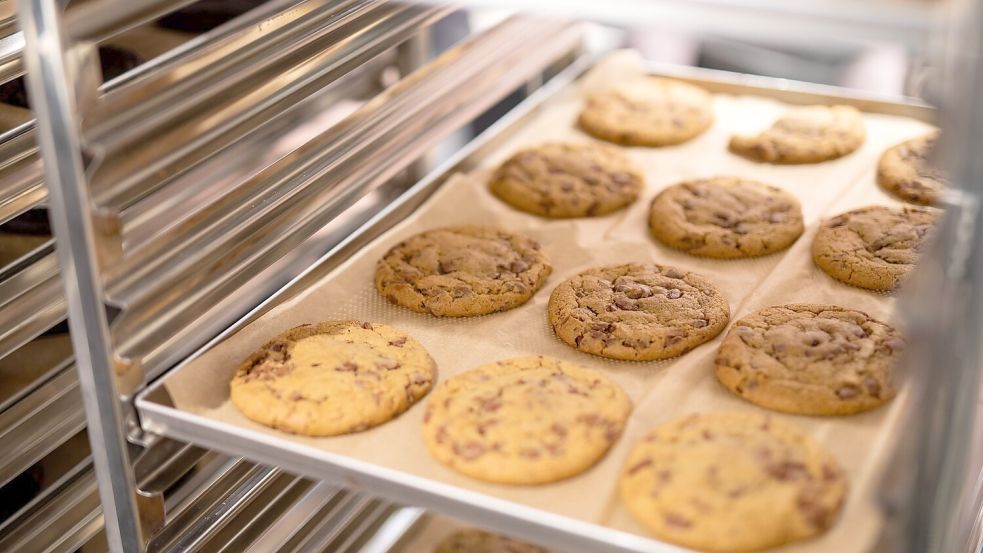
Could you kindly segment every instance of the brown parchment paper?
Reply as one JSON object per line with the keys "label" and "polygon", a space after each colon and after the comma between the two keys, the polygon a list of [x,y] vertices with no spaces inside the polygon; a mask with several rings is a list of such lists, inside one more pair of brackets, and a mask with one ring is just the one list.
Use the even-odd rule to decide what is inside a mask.
{"label": "brown parchment paper", "polygon": [[[723,410],[760,410],[723,389],[714,378],[712,362],[722,335],[677,359],[652,363],[615,362],[577,352],[556,339],[547,323],[546,306],[550,292],[559,282],[588,267],[632,261],[654,261],[702,273],[717,284],[729,300],[733,321],[765,306],[795,302],[831,303],[857,308],[883,319],[891,317],[893,298],[839,284],[814,267],[808,252],[820,218],[867,204],[897,204],[874,184],[876,162],[885,148],[929,130],[923,122],[892,116],[865,114],[868,136],[861,150],[840,160],[804,166],[773,166],[755,163],[730,154],[726,147],[730,134],[763,129],[789,106],[763,97],[720,95],[715,96],[716,122],[708,132],[684,145],[657,149],[629,148],[625,150],[647,173],[645,195],[630,208],[601,218],[553,221],[518,212],[489,195],[486,182],[491,168],[517,148],[547,140],[590,140],[574,125],[585,91],[643,73],[641,59],[631,52],[619,52],[605,59],[574,85],[558,94],[526,127],[471,174],[452,177],[414,213],[320,281],[164,380],[177,408],[212,419],[578,519],[647,536],[621,505],[616,493],[617,474],[630,447],[650,428],[688,413]],[[439,363],[440,381],[478,365],[513,356],[541,353],[602,370],[626,389],[636,406],[625,432],[606,457],[586,473],[555,484],[526,487],[491,485],[459,475],[430,458],[419,433],[425,400],[388,424],[355,435],[315,439],[284,434],[248,421],[228,402],[228,381],[241,360],[272,336],[301,323],[350,318],[386,323],[415,336]],[[391,246],[413,233],[442,225],[493,224],[527,234],[540,242],[554,263],[554,272],[543,289],[521,308],[478,318],[439,319],[391,306],[372,289],[374,263]],[[786,252],[756,259],[721,261],[695,257],[663,247],[648,236],[646,221],[648,203],[657,191],[680,180],[726,173],[754,178],[788,189],[801,200],[807,228],[805,234]],[[809,432],[836,456],[849,474],[850,495],[837,525],[818,539],[781,548],[781,552],[834,551],[840,553],[869,551],[882,523],[872,500],[890,440],[908,396],[904,391],[888,406],[867,413],[843,418],[812,418],[776,414]]]}

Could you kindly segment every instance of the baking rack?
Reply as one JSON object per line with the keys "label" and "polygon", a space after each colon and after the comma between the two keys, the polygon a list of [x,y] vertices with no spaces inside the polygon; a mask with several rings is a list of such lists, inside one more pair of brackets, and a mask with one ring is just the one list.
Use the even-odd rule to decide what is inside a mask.
{"label": "baking rack", "polygon": [[[0,484],[9,482],[46,456],[69,458],[56,481],[0,527],[0,551],[61,551],[86,545],[114,551],[173,550],[236,551],[386,551],[423,513],[343,489],[339,480],[316,481],[248,460],[233,446],[223,454],[154,433],[153,418],[134,409],[134,396],[255,308],[292,281],[299,287],[343,251],[367,240],[363,224],[385,212],[409,208],[429,149],[510,93],[534,84],[559,65],[579,72],[580,31],[569,23],[525,17],[507,19],[431,61],[425,53],[429,28],[451,11],[444,3],[404,4],[380,0],[274,0],[101,86],[95,46],[191,2],[154,0],[74,0],[18,0],[15,18],[12,2],[0,2],[0,82],[26,72],[36,119],[0,135],[0,223],[41,204],[48,206],[56,239],[0,271],[0,358],[16,355],[67,317],[74,349],[0,404]],[[982,162],[973,155],[983,123],[973,91],[983,78],[978,30],[983,29],[983,8],[967,2],[955,4],[942,116],[947,163],[957,187],[930,263],[905,306],[913,331],[925,337],[910,358],[938,368],[922,391],[931,410],[912,420],[913,437],[899,448],[898,493],[892,496],[896,539],[884,551],[950,552],[976,547],[981,487],[970,485],[981,463],[970,456],[978,391],[981,242],[974,234]],[[609,2],[544,2],[537,8],[549,13],[573,13],[620,25],[669,20],[708,30],[838,33],[922,44],[936,11],[931,4],[820,2],[806,9],[782,2],[620,0]],[[354,96],[359,105],[326,128],[304,129],[308,120]],[[454,159],[462,164],[483,145],[479,140]],[[70,453],[88,437],[92,454]],[[381,87],[395,66],[403,79]],[[469,4],[524,6],[477,0]],[[758,81],[772,90],[784,83]],[[578,528],[557,528],[576,537]]]}

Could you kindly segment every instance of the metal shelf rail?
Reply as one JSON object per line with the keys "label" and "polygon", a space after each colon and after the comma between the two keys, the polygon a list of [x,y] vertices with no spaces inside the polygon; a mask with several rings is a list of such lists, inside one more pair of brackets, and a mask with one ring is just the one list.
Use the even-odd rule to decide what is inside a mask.
{"label": "metal shelf rail", "polygon": [[[0,546],[52,551],[104,539],[109,550],[267,550],[386,550],[422,514],[418,509],[401,507],[140,432],[129,403],[132,393],[267,297],[391,200],[407,183],[402,177],[429,149],[579,44],[571,25],[520,19],[507,21],[456,48],[379,95],[365,88],[389,54],[450,11],[445,7],[423,7],[382,0],[273,0],[101,86],[95,56],[96,43],[182,6],[189,2],[88,0],[73,2],[63,9],[57,0],[27,0],[16,3],[24,40],[23,62],[37,119],[0,136],[0,215],[4,220],[46,201],[58,248],[10,270],[0,285],[16,291],[0,308],[3,351],[14,351],[68,314],[76,356],[14,400],[0,416],[0,442],[26,440],[32,448],[11,451],[7,472],[13,473],[62,445],[53,435],[78,433],[85,421],[93,453],[4,523]],[[356,90],[372,100],[331,125],[298,135],[298,128]],[[548,47],[531,57],[518,46],[526,36],[539,36]],[[84,405],[85,419],[63,415]],[[28,425],[24,413],[37,414]]]}

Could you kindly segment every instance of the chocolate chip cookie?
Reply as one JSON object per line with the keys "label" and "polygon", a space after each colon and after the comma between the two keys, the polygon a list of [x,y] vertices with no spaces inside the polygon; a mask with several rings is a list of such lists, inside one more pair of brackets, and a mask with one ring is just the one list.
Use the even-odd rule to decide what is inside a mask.
{"label": "chocolate chip cookie", "polygon": [[932,205],[936,203],[945,185],[945,175],[928,164],[927,159],[934,146],[938,136],[937,131],[927,135],[905,141],[887,150],[881,157],[878,165],[877,180],[881,187],[898,197],[909,202],[924,205]]}
{"label": "chocolate chip cookie", "polygon": [[688,416],[658,427],[637,444],[628,457],[620,479],[621,498],[632,514],[662,540],[700,551],[739,552],[756,551],[810,538],[822,533],[832,526],[838,518],[848,487],[844,473],[837,462],[825,449],[796,427],[765,414],[753,413],[709,413]]}
{"label": "chocolate chip cookie", "polygon": [[383,423],[405,411],[429,391],[436,376],[436,365],[424,348],[416,340],[386,325],[355,321],[333,321],[296,327],[278,336],[255,352],[240,365],[230,383],[231,402],[249,419],[272,428],[307,436],[331,436],[361,431]]}
{"label": "chocolate chip cookie", "polygon": [[424,438],[429,451],[436,459],[460,473],[489,482],[512,484],[538,484],[556,481],[581,473],[600,459],[619,436],[631,410],[631,402],[620,388],[598,372],[552,358],[539,356],[512,359],[483,366],[452,377],[437,388],[428,403],[423,425]]}
{"label": "chocolate chip cookie", "polygon": [[564,281],[553,292],[548,303],[548,318],[557,336],[567,344],[581,351],[613,359],[642,361],[664,359],[678,356],[711,339],[721,332],[728,322],[729,308],[726,299],[709,280],[699,275],[672,267],[645,263],[632,263],[591,269]]}
{"label": "chocolate chip cookie", "polygon": [[678,81],[663,78],[649,77],[634,80],[588,95],[585,107],[579,117],[579,124],[583,130],[598,138],[619,144],[633,146],[665,146],[683,143],[697,136],[710,127],[713,121],[712,96],[704,89]]}
{"label": "chocolate chip cookie", "polygon": [[644,185],[643,173],[624,154],[611,147],[599,144],[550,143],[520,151],[501,165],[493,175],[490,186],[491,191],[502,200],[523,211],[552,218],[565,218],[604,215],[625,207],[636,200]]}
{"label": "chocolate chip cookie", "polygon": [[728,390],[759,406],[782,412],[804,415],[849,415],[878,407],[896,396],[895,369],[905,342],[894,328],[859,311],[830,305],[795,304],[767,308],[737,321],[723,341],[716,359],[716,377]]}
{"label": "chocolate chip cookie", "polygon": [[499,535],[476,529],[467,529],[458,531],[446,537],[435,549],[435,553],[550,553],[547,549]]}
{"label": "chocolate chip cookie", "polygon": [[754,160],[779,164],[791,164],[814,163],[838,158],[853,152],[862,145],[867,135],[861,113],[851,106],[836,105],[832,106],[812,106],[793,108],[775,122],[771,127],[756,135],[735,135],[730,142],[730,151]]}
{"label": "chocolate chip cookie", "polygon": [[387,252],[377,264],[375,283],[377,290],[389,301],[417,312],[443,316],[477,316],[510,309],[525,303],[541,287],[552,270],[552,266],[538,243],[522,235],[495,228],[474,226],[445,228],[423,232],[400,243]]}
{"label": "chocolate chip cookie", "polygon": [[788,248],[804,232],[803,219],[799,203],[793,195],[776,187],[750,180],[734,177],[715,177],[684,182],[667,188],[654,199],[650,207],[649,224],[652,234],[659,240],[669,246],[694,255],[725,259],[762,256]]}
{"label": "chocolate chip cookie", "polygon": [[876,206],[854,210],[823,221],[813,243],[812,254],[816,265],[835,279],[862,288],[877,290],[894,290],[915,266],[927,235],[937,220],[938,210],[922,207],[906,207],[898,209]]}

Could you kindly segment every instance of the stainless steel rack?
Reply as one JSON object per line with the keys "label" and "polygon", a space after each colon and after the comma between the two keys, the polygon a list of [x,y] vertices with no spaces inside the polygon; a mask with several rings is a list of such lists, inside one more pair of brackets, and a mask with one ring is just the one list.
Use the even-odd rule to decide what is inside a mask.
{"label": "stainless steel rack", "polygon": [[[422,514],[421,509],[398,506],[283,471],[155,435],[133,409],[132,397],[341,244],[374,215],[401,202],[432,147],[514,90],[539,82],[543,74],[571,62],[581,46],[579,29],[567,23],[529,17],[508,18],[431,61],[421,51],[430,27],[452,11],[440,1],[418,4],[376,0],[273,0],[102,85],[94,46],[190,3],[158,0],[74,0],[17,0],[16,23],[12,2],[0,2],[0,83],[26,73],[37,119],[0,134],[0,223],[44,204],[49,210],[56,239],[0,271],[0,361],[38,346],[47,331],[68,317],[75,351],[56,356],[26,384],[0,400],[0,485],[47,461],[54,476],[31,502],[0,524],[0,551],[65,551],[81,547],[117,551],[386,551]],[[541,13],[588,16],[618,25],[671,21],[689,28],[743,32],[803,29],[864,39],[895,38],[921,49],[938,8],[917,4],[825,2],[803,8],[792,3],[678,2],[542,3]],[[965,473],[980,469],[952,442],[968,429],[955,427],[975,408],[978,364],[976,353],[958,356],[943,412],[920,435],[921,449],[945,453],[913,464],[921,470],[900,506],[915,506],[896,551],[951,551],[970,531],[948,523],[978,511],[979,498],[964,498]],[[970,289],[966,306],[979,300],[978,242],[965,235],[974,223],[979,163],[958,144],[974,144],[974,128],[949,117],[959,140],[949,139],[954,179],[964,190],[951,211],[966,215],[949,218],[937,258],[950,270],[927,285],[946,290]],[[942,351],[961,321],[974,321],[968,311],[926,322],[926,352]],[[963,91],[980,63],[979,44],[965,41],[959,45]],[[978,36],[983,10],[966,2],[959,37]],[[974,99],[952,95],[944,113],[980,113]],[[947,470],[955,476],[936,495],[927,493]],[[385,87],[379,83],[398,66],[401,79]],[[522,8],[521,3],[465,2]],[[909,302],[916,314],[933,307]]]}

